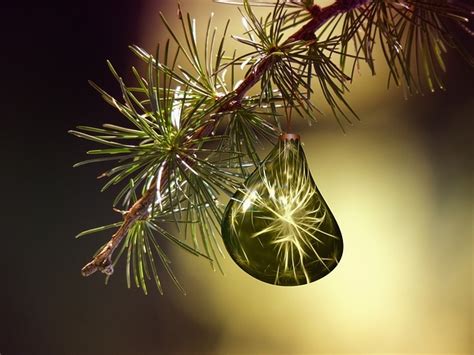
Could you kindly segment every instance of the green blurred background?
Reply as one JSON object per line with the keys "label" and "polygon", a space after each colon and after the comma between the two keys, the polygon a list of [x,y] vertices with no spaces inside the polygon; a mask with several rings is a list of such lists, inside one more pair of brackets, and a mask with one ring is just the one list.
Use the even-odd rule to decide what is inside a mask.
{"label": "green blurred background", "polygon": [[[188,294],[184,297],[166,280],[164,294],[143,295],[139,289],[127,290],[123,270],[118,270],[106,288],[100,275],[84,280],[78,271],[108,234],[76,241],[72,237],[83,229],[115,221],[117,217],[111,210],[112,192],[99,194],[100,183],[94,179],[104,168],[99,166],[71,169],[92,145],[65,134],[77,124],[99,125],[104,122],[122,122],[120,115],[105,105],[85,81],[92,79],[116,95],[119,91],[104,63],[109,58],[127,78],[130,66],[138,63],[126,46],[135,42],[152,52],[157,41],[166,39],[166,32],[157,14],[161,9],[172,23],[176,23],[175,0],[102,1],[96,2],[2,5],[2,107],[1,145],[2,229],[0,281],[0,354],[324,354],[328,353],[393,354],[436,353],[473,354],[472,129],[474,110],[474,71],[456,55],[448,56],[447,91],[404,100],[400,89],[386,90],[386,73],[382,68],[375,78],[362,69],[351,88],[349,99],[363,120],[342,133],[329,113],[311,128],[303,121],[297,126],[316,182],[337,219],[344,235],[345,249],[341,264],[326,278],[304,287],[286,288],[262,284],[244,273],[226,257],[225,276],[210,270],[208,263],[169,247],[175,270]],[[215,25],[220,28],[228,17],[233,21],[229,33],[241,34],[240,17],[236,8],[204,1],[180,0],[185,11],[190,11],[204,29],[210,11],[215,13]],[[472,51],[472,38],[464,38]]]}

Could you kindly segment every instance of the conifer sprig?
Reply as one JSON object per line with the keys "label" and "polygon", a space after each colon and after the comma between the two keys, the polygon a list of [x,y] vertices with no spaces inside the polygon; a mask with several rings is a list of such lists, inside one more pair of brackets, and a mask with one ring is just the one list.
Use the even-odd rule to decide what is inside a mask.
{"label": "conifer sprig", "polygon": [[[204,41],[199,40],[197,21],[177,7],[181,35],[160,15],[172,39],[159,46],[154,56],[137,46],[130,48],[148,66],[145,74],[131,68],[136,82],[128,86],[109,62],[109,67],[123,94],[119,101],[95,84],[91,83],[104,100],[119,111],[128,123],[121,125],[105,124],[101,127],[80,127],[69,132],[103,147],[87,152],[94,157],[75,166],[93,163],[113,164],[99,177],[106,180],[103,190],[120,185],[113,206],[124,216],[122,221],[81,232],[80,236],[118,228],[112,237],[82,270],[84,277],[100,271],[110,277],[120,257],[124,258],[128,287],[134,284],[148,293],[147,281],[152,281],[162,293],[159,271],[160,264],[182,291],[173,273],[162,242],[167,241],[195,255],[209,260],[213,268],[218,267],[221,251],[219,238],[222,209],[221,196],[231,195],[260,160],[257,147],[263,140],[273,141],[282,131],[282,108],[313,120],[318,116],[317,100],[325,100],[342,127],[358,116],[344,97],[357,66],[365,62],[375,74],[376,66],[374,51],[377,45],[382,48],[385,63],[390,67],[388,83],[404,85],[410,94],[443,87],[441,75],[446,68],[442,55],[450,47],[457,47],[472,65],[472,55],[458,46],[449,26],[453,23],[466,29],[472,11],[462,4],[445,0],[338,0],[323,9],[312,0],[271,2],[274,9],[264,18],[257,18],[253,6],[269,5],[270,1],[243,1],[241,12],[244,18],[244,34],[233,38],[249,48],[245,54],[226,53],[228,22],[221,34],[212,27],[212,15],[204,29]],[[249,94],[250,89],[259,84],[259,94]],[[236,72],[244,70],[244,76],[240,81]],[[323,94],[313,103],[316,91]]]}

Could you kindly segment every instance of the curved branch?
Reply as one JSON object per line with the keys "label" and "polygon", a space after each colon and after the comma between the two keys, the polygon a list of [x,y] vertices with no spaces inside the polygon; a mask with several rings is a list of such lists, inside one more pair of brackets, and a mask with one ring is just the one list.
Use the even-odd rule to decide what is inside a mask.
{"label": "curved branch", "polygon": [[[157,183],[156,178],[149,188],[137,202],[124,214],[124,222],[112,237],[108,243],[98,252],[90,262],[83,267],[81,272],[83,276],[89,276],[98,271],[110,276],[113,272],[112,255],[130,229],[136,222],[147,218],[149,207],[153,202],[156,194]],[[312,14],[312,19],[286,40],[284,45],[303,40],[312,39],[316,30],[333,17],[358,7],[366,3],[371,0],[338,0],[332,5],[322,8],[316,5],[307,10]],[[241,101],[245,95],[254,85],[258,83],[265,72],[270,68],[273,63],[274,57],[270,55],[261,59],[232,93],[222,99],[222,103],[218,111],[220,113],[231,111],[240,105]],[[198,138],[209,134],[213,129],[222,115],[216,115],[216,118],[209,125],[205,126],[194,134],[190,139]],[[161,186],[165,185],[162,181]]]}

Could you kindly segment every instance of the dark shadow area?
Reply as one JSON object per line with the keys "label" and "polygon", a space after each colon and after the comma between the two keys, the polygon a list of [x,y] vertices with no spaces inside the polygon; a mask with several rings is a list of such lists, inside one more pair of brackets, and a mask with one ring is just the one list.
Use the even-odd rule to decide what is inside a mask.
{"label": "dark shadow area", "polygon": [[120,118],[86,82],[90,78],[117,95],[117,86],[107,69],[105,59],[111,59],[119,72],[127,72],[134,59],[126,45],[139,42],[138,34],[134,30],[140,14],[140,1],[107,1],[52,2],[51,3],[23,2],[2,6],[1,103],[1,119],[0,138],[2,150],[1,182],[2,190],[1,219],[2,227],[0,273],[0,351],[1,355],[20,354],[148,354],[187,352],[195,350],[211,351],[219,335],[218,329],[205,329],[186,316],[170,302],[172,297],[183,298],[163,273],[165,296],[161,297],[155,289],[146,297],[138,290],[126,291],[124,272],[105,288],[101,276],[83,279],[79,270],[100,244],[94,238],[77,241],[73,237],[81,230],[117,220],[118,215],[111,211],[110,202],[113,193],[98,193],[102,183],[94,178],[101,172],[98,166],[75,169],[71,166],[85,157],[84,151],[93,146],[65,133],[77,125],[96,125],[103,120],[114,122]]}

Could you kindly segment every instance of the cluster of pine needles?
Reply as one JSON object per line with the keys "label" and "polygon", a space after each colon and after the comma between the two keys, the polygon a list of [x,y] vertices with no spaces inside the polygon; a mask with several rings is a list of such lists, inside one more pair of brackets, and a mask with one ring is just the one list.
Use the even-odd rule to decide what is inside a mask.
{"label": "cluster of pine needles", "polygon": [[[165,240],[194,255],[208,260],[213,268],[220,268],[219,259],[223,253],[220,244],[220,227],[224,203],[261,161],[257,147],[267,142],[274,143],[283,130],[284,112],[292,111],[295,115],[314,122],[321,112],[314,103],[315,92],[321,93],[317,99],[326,101],[342,128],[359,117],[344,97],[357,68],[366,64],[375,75],[376,71],[375,49],[381,47],[385,64],[389,69],[387,84],[401,86],[408,95],[444,88],[442,77],[446,68],[444,55],[449,48],[456,49],[474,66],[473,56],[461,47],[456,36],[459,27],[472,36],[468,21],[473,9],[460,2],[441,0],[390,0],[352,1],[358,5],[347,11],[349,1],[336,1],[332,6],[334,15],[320,24],[309,37],[295,39],[290,36],[326,10],[314,11],[317,5],[311,0],[299,1],[276,1],[266,17],[257,17],[252,1],[242,1],[243,32],[238,36],[228,36],[229,21],[221,32],[214,28],[211,15],[206,25],[202,25],[179,8],[180,32],[173,28],[162,15],[163,24],[168,30],[170,39],[158,47],[154,56],[136,45],[129,48],[148,68],[142,73],[132,67],[135,83],[127,85],[109,62],[109,68],[122,92],[122,98],[114,98],[96,84],[91,83],[107,103],[113,106],[126,119],[123,125],[105,124],[98,128],[80,126],[69,132],[79,137],[93,142],[100,147],[86,152],[93,157],[75,166],[94,163],[110,164],[108,170],[101,176],[106,182],[102,190],[115,187],[117,194],[112,206],[125,215],[144,193],[154,188],[153,197],[144,216],[132,223],[113,258],[113,265],[124,258],[128,287],[133,283],[147,293],[147,281],[153,281],[161,292],[160,270],[164,269],[180,289],[184,291],[173,272],[163,244]],[[245,45],[249,50],[242,54],[227,51],[229,38]],[[124,221],[84,231],[79,236],[120,228]],[[250,95],[246,90],[257,82],[259,94]],[[198,27],[205,31],[198,37]]]}

